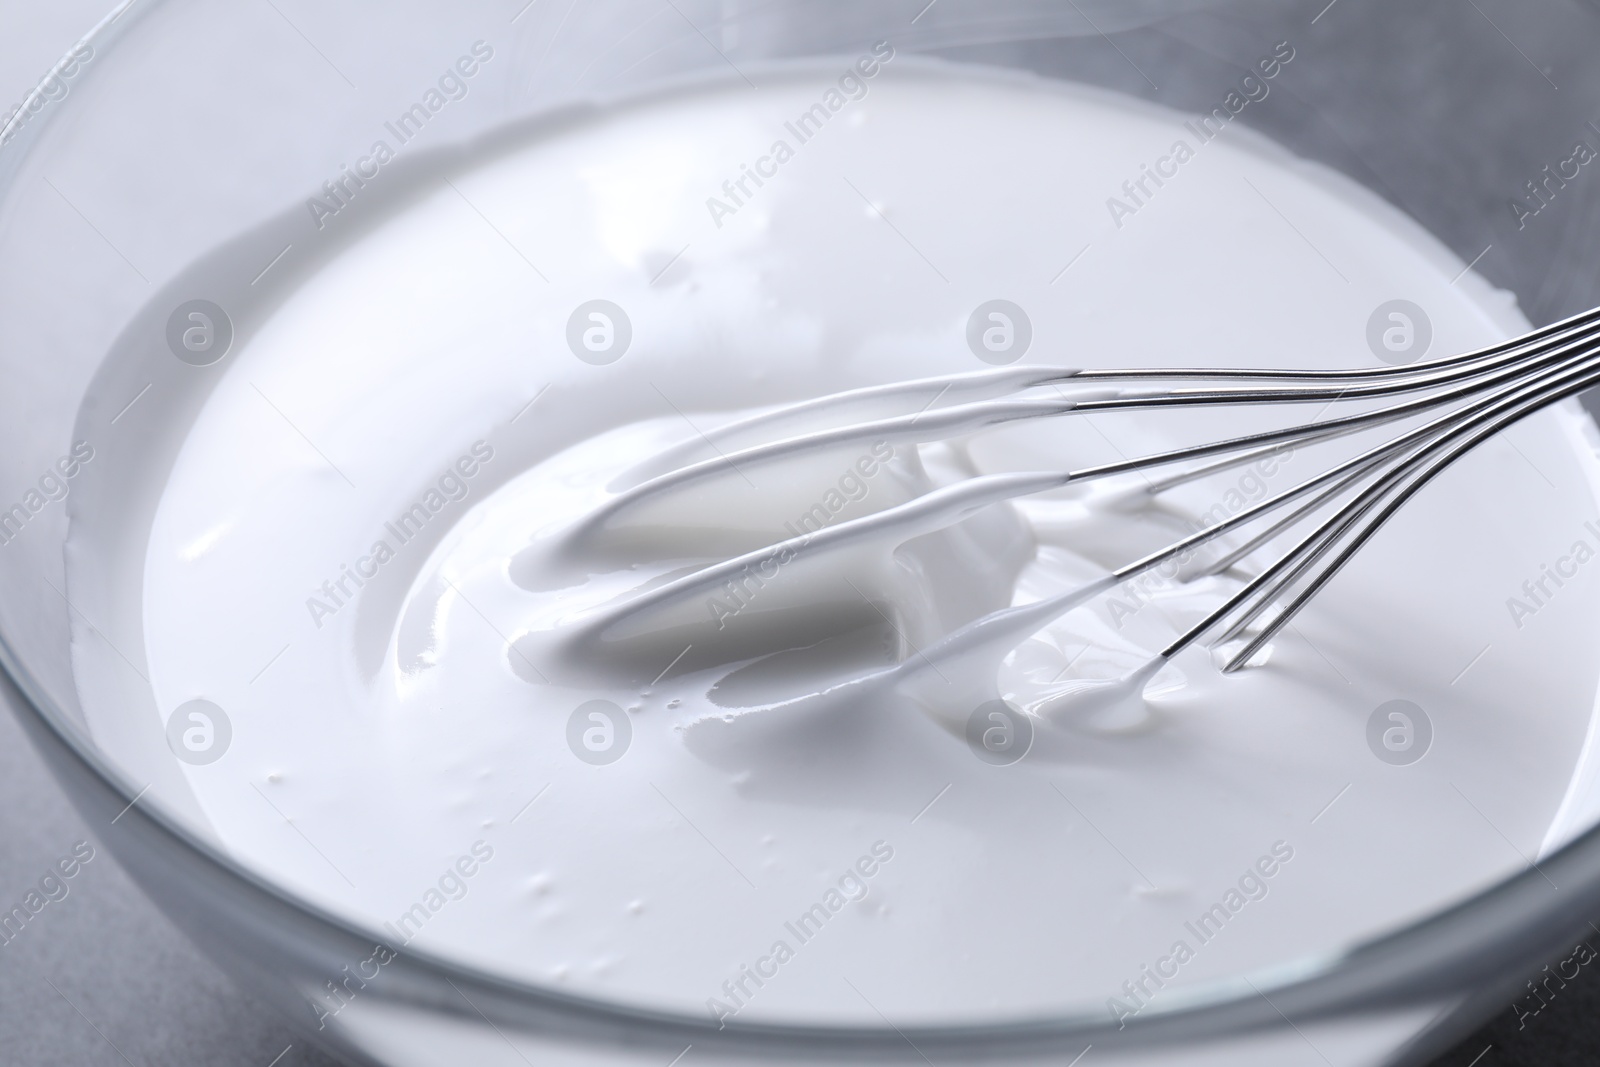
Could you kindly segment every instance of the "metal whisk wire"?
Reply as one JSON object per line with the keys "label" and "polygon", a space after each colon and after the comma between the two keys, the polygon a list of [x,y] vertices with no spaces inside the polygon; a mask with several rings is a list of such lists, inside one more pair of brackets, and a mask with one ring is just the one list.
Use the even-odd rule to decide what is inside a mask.
{"label": "metal whisk wire", "polygon": [[[956,523],[994,503],[1104,478],[1178,467],[1160,478],[1148,478],[1143,491],[1152,496],[1278,451],[1374,431],[1408,418],[1422,421],[1167,547],[1118,568],[1088,588],[977,619],[920,655],[928,663],[983,640],[1008,640],[1081,604],[1093,595],[1233,533],[1244,541],[1183,578],[1228,571],[1314,520],[1312,528],[1156,656],[1162,662],[1211,634],[1215,645],[1245,639],[1223,668],[1230,673],[1249,663],[1407,502],[1466,453],[1521,419],[1600,382],[1600,309],[1594,309],[1491,347],[1411,366],[1332,370],[1159,368],[1132,370],[1092,370],[1029,366],[944,376],[832,394],[740,419],[637,465],[612,497],[572,531],[570,543],[578,551],[589,536],[649,501],[668,501],[688,486],[750,472],[794,457],[870,441],[904,446],[973,435],[1010,423],[1065,416],[1178,407],[1322,404],[1314,420],[1072,470],[978,475],[904,503],[715,562],[601,610],[585,629],[597,637],[639,614],[700,594],[750,562],[774,553],[828,552],[871,538],[907,537]],[[1034,391],[1049,388],[1058,395],[1042,399]],[[1337,407],[1349,412],[1319,417]]]}
{"label": "metal whisk wire", "polygon": [[1240,634],[1305,576],[1303,587],[1283,604],[1282,609],[1223,669],[1233,672],[1248,661],[1303,609],[1405,503],[1464,454],[1524,417],[1600,382],[1600,337],[1590,336],[1575,345],[1580,349],[1572,363],[1558,373],[1526,380],[1516,387],[1454,412],[1428,425],[1433,437],[1385,473],[1243,588],[1225,604],[1162,653],[1170,657],[1233,614],[1237,617],[1218,638],[1224,642]]}
{"label": "metal whisk wire", "polygon": [[[1399,385],[1381,387],[1384,392],[1408,391],[1447,381],[1466,382],[1430,397],[1363,414],[1282,429],[1218,444],[1267,440],[1316,440],[1330,427],[1366,428],[1469,396],[1476,399],[1172,545],[1116,570],[1114,578],[1125,580],[1258,519],[1309,493],[1313,497],[1199,573],[1217,573],[1234,565],[1374,475],[1371,482],[1213,612],[1161,651],[1162,660],[1173,656],[1227,622],[1216,643],[1233,640],[1301,583],[1279,613],[1224,665],[1228,673],[1243,667],[1319,592],[1408,500],[1468,451],[1524,417],[1600,382],[1600,313],[1591,311],[1493,348],[1412,368],[1342,371],[1182,371],[1091,372],[1094,377],[1176,378],[1215,377],[1224,379],[1292,376],[1301,380],[1403,378]],[[1191,393],[1136,398],[1117,407],[1179,403],[1239,403],[1237,395]],[[1244,402],[1283,402],[1279,391],[1252,392]],[[1160,456],[1114,465],[1132,470]],[[1342,393],[1328,399],[1330,405],[1350,395]]]}

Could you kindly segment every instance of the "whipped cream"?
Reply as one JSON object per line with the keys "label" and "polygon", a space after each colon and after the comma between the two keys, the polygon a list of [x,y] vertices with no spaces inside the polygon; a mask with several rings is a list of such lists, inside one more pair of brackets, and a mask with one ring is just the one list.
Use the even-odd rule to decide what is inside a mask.
{"label": "whipped cream", "polygon": [[[1072,1009],[1136,1013],[1174,987],[1348,945],[1462,899],[1590,820],[1579,763],[1593,721],[1600,587],[1583,571],[1518,629],[1504,600],[1595,518],[1595,451],[1575,408],[1553,408],[1467,456],[1400,513],[1250,670],[1226,677],[1195,647],[1115,701],[1073,702],[1086,684],[1124,679],[1241,581],[1157,572],[1018,633],[1002,662],[959,660],[873,699],[807,701],[842,680],[915,662],[925,649],[990,613],[1042,603],[1317,470],[1326,452],[1300,448],[1148,500],[1135,479],[1020,497],[912,537],[821,552],[761,553],[989,475],[1067,470],[1282,421],[1282,412],[1235,410],[1042,417],[945,439],[870,438],[711,478],[595,527],[590,518],[624,491],[687,462],[710,462],[742,419],[821,394],[987,368],[1027,331],[1019,366],[1376,366],[1365,332],[1375,308],[1401,298],[1427,311],[1435,356],[1479,347],[1527,328],[1511,301],[1378,197],[1237,127],[1217,136],[1132,215],[1107,217],[1127,175],[1194,138],[1184,116],[1111,94],[876,55],[871,76],[850,61],[620,106],[468,161],[369,226],[326,229],[337,250],[264,309],[182,398],[151,397],[124,422],[151,446],[100,451],[75,486],[69,568],[81,625],[75,652],[86,715],[98,740],[246,865],[377,932],[532,983],[711,1017],[841,1023],[998,1021]],[[1394,699],[1422,711],[1432,728],[1426,757],[1400,766],[1368,748],[1368,718]],[[229,749],[210,763],[173,760],[167,720],[197,700],[228,718]],[[749,567],[644,614],[612,611],[699,568],[750,553]],[[985,759],[985,736],[1008,744],[1027,733],[1020,759]],[[471,878],[441,879],[465,855],[477,856]],[[327,990],[309,992],[320,1018],[336,1011]]]}

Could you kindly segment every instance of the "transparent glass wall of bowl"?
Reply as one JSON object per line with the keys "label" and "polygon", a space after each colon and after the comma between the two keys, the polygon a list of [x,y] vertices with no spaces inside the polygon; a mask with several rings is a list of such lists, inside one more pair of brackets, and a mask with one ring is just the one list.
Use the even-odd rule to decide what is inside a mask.
{"label": "transparent glass wall of bowl", "polygon": [[[437,4],[414,0],[316,5],[217,5],[188,0],[142,0],[86,42],[88,52],[0,146],[0,630],[6,665],[40,709],[84,748],[94,745],[78,724],[68,636],[73,605],[62,558],[72,506],[70,466],[81,443],[100,455],[117,450],[122,410],[80,425],[80,402],[108,351],[120,343],[164,347],[171,311],[197,297],[243,307],[285,244],[322,238],[304,202],[370,144],[386,118],[403,110],[476,40],[497,51],[393,193],[453,151],[495,131],[685,80],[738,77],[772,62],[854,53],[880,39],[900,51],[1098,85],[1181,109],[1208,110],[1266,48],[1287,39],[1302,57],[1274,89],[1274,106],[1250,110],[1240,119],[1300,154],[1348,174],[1412,215],[1491,281],[1514,292],[1529,318],[1542,323],[1600,303],[1600,180],[1566,182],[1531,223],[1511,206],[1582,138],[1600,144],[1600,11],[1577,0],[1388,3],[1384,0],[1162,0],[825,2],[821,0],[554,0]],[[106,635],[129,665],[125,685],[136,692],[145,671],[137,633]],[[155,378],[127,390],[130,408],[164,383]],[[218,262],[211,250],[230,243],[246,252]],[[244,337],[255,323],[243,313],[233,327]]]}

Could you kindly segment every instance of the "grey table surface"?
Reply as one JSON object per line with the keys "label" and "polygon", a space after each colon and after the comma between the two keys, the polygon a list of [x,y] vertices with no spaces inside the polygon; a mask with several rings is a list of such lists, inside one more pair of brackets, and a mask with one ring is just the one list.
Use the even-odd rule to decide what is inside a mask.
{"label": "grey table surface", "polygon": [[[0,1067],[105,1067],[160,1064],[175,1067],[228,1064],[244,1067],[337,1067],[279,1019],[249,998],[187,941],[137,888],[105,849],[95,845],[95,856],[71,882],[68,896],[53,904],[0,952]],[[96,830],[79,817],[25,738],[10,711],[0,712],[0,902],[16,900],[79,841],[96,842]],[[1509,1007],[1436,1063],[1435,1067],[1587,1067],[1600,1062],[1600,981],[1589,968],[1536,1017],[1520,1019]],[[0,108],[8,111],[107,7],[106,0],[0,0]]]}

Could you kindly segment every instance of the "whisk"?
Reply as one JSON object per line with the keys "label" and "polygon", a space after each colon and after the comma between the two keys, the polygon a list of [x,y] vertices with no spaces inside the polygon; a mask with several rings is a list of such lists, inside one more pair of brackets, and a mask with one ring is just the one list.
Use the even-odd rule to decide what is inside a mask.
{"label": "whisk", "polygon": [[[877,441],[903,446],[960,438],[1009,423],[1103,412],[1214,405],[1321,405],[1313,420],[1080,469],[978,475],[879,511],[792,537],[776,538],[606,606],[582,623],[583,637],[604,644],[648,626],[651,616],[706,594],[754,565],[835,552],[872,541],[904,541],[963,521],[982,509],[1030,494],[1168,467],[1137,490],[1155,496],[1210,474],[1258,461],[1276,451],[1391,426],[1390,436],[1272,496],[1069,592],[978,617],[894,666],[850,679],[834,689],[895,682],[966,655],[993,662],[1053,619],[1158,566],[1191,559],[1198,548],[1220,537],[1240,534],[1243,542],[1184,578],[1221,573],[1256,552],[1299,534],[1214,610],[1174,639],[1135,675],[1142,680],[1173,656],[1209,637],[1213,645],[1242,644],[1225,658],[1224,673],[1245,667],[1421,489],[1467,452],[1519,420],[1600,382],[1600,308],[1474,352],[1408,366],[1339,370],[1182,369],[1104,370],[1027,366],[943,376],[837,393],[750,416],[668,449],[632,469],[618,491],[574,528],[566,541],[575,550],[633,514],[670,509],[693,489],[748,477],[754,470],[829,450]],[[1404,429],[1390,425],[1414,417],[1416,424]]]}

